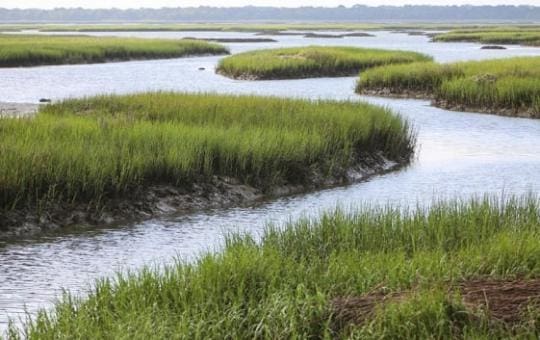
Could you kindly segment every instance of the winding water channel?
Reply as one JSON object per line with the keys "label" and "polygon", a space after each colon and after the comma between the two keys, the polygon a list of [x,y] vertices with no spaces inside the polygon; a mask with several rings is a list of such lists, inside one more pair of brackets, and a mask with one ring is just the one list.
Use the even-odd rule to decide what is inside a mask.
{"label": "winding water channel", "polygon": [[[220,57],[193,58],[101,64],[0,69],[0,102],[35,102],[41,98],[57,99],[111,92],[122,93],[150,90],[168,90],[246,93],[295,97],[364,100],[391,108],[412,122],[418,133],[418,155],[409,167],[358,184],[269,201],[248,207],[210,211],[107,228],[78,229],[19,240],[0,240],[0,331],[6,327],[8,318],[24,317],[25,309],[31,312],[40,307],[49,307],[64,287],[73,292],[84,292],[96,278],[112,275],[116,272],[171,262],[176,258],[191,259],[202,251],[218,249],[224,233],[237,230],[258,234],[267,222],[278,223],[341,206],[346,207],[367,203],[372,204],[389,202],[405,205],[428,204],[438,198],[466,198],[487,193],[506,195],[540,192],[540,120],[509,118],[490,115],[447,111],[431,107],[427,101],[361,97],[352,93],[356,78],[334,78],[254,82],[231,80],[215,74],[213,69]],[[426,37],[378,31],[375,38],[308,39],[297,36],[279,36],[276,43],[255,43],[229,44],[233,53],[260,48],[317,44],[363,46],[421,51],[434,56],[437,61],[448,61],[531,55],[540,55],[540,48],[508,46],[508,50],[480,50],[480,45],[467,43],[429,43]],[[254,37],[250,33],[196,32],[139,32],[135,33],[107,33],[113,35],[173,38],[187,36],[210,37]]]}

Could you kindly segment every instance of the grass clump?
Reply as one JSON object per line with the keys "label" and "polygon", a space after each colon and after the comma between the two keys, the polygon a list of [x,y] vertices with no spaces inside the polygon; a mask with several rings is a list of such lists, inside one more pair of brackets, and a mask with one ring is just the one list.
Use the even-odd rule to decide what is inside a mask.
{"label": "grass clump", "polygon": [[43,107],[35,118],[29,119],[0,118],[0,211],[7,211],[44,202],[80,202],[101,205],[109,198],[128,196],[139,189],[153,184],[166,184],[189,187],[191,183],[206,183],[214,176],[228,176],[263,190],[271,189],[273,185],[293,184],[297,185],[314,183],[311,176],[315,170],[326,179],[337,175],[370,158],[381,157],[398,161],[408,160],[413,150],[414,139],[407,124],[388,110],[363,103],[347,102],[298,100],[245,96],[169,93],[162,92],[117,96],[103,96],[70,100]]}
{"label": "grass clump", "polygon": [[309,47],[287,48],[254,51],[234,55],[221,60],[217,68],[217,72],[233,78],[256,79],[275,79],[342,76],[348,76],[356,74],[360,71],[376,66],[399,63],[406,63],[431,60],[428,56],[416,52],[398,51],[344,47],[335,47],[307,46]]}
{"label": "grass clump", "polygon": [[[540,274],[540,203],[536,197],[503,201],[488,198],[462,202],[436,203],[429,209],[409,211],[391,207],[362,209],[348,213],[339,210],[324,214],[320,218],[290,223],[283,228],[269,227],[259,243],[249,236],[235,235],[229,237],[222,252],[204,256],[192,264],[179,263],[159,272],[150,269],[99,281],[86,299],[78,299],[68,295],[50,312],[43,311],[24,327],[23,335],[28,339],[77,338],[107,339],[112,338],[209,338],[350,338],[373,339],[536,338],[540,332],[539,308],[535,304],[538,285],[529,291],[530,303],[522,303],[518,319],[511,324],[493,319],[488,311],[477,310],[468,305],[466,291],[457,288],[480,278],[497,284],[503,280],[538,281]],[[375,302],[365,310],[370,296]]]}
{"label": "grass clump", "polygon": [[222,54],[228,54],[228,50],[220,45],[201,41],[129,38],[74,36],[0,35],[0,67],[34,66],[39,65],[65,64],[98,63],[112,61],[120,61],[142,59],[174,58],[195,55]]}
{"label": "grass clump", "polygon": [[540,30],[537,26],[531,27],[503,27],[481,27],[474,29],[468,29],[454,30],[434,36],[432,41],[445,42],[475,42],[487,44],[517,44],[533,46],[540,46]]}
{"label": "grass clump", "polygon": [[427,63],[415,63],[404,65],[392,65],[370,69],[362,74],[357,85],[357,93],[392,95],[416,95],[434,99],[436,105],[444,107],[491,112],[509,115],[521,115],[536,118],[540,117],[540,58],[535,57],[513,58],[453,63],[449,64]]}

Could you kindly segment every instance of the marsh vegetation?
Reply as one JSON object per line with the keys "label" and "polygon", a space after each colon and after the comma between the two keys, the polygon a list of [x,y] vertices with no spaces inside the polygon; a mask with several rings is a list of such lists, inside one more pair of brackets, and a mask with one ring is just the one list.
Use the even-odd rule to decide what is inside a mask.
{"label": "marsh vegetation", "polygon": [[399,63],[406,63],[432,60],[428,56],[414,52],[372,49],[349,47],[337,47],[307,46],[309,47],[287,48],[252,51],[238,54],[222,59],[216,69],[218,73],[234,78],[255,80],[268,79],[275,79],[348,76],[354,75],[363,70],[376,66]]}
{"label": "marsh vegetation", "polygon": [[0,211],[7,215],[12,210],[41,209],[57,204],[68,211],[70,205],[85,204],[86,208],[99,210],[111,199],[118,198],[128,200],[153,185],[168,185],[190,189],[195,184],[208,184],[216,176],[223,176],[259,189],[264,192],[281,185],[320,185],[327,179],[344,178],[348,170],[357,165],[369,166],[369,160],[406,162],[413,152],[414,140],[408,124],[388,110],[363,103],[297,100],[246,96],[232,96],[203,94],[148,93],[122,96],[103,96],[66,101],[43,107],[34,119],[0,119]]}
{"label": "marsh vegetation", "polygon": [[[324,214],[318,218],[290,223],[283,228],[268,227],[260,242],[249,236],[236,234],[228,237],[224,251],[204,256],[192,264],[179,263],[159,271],[150,269],[99,281],[84,300],[66,295],[51,312],[42,311],[36,319],[24,326],[24,336],[30,339],[59,338],[121,338],[128,337],[154,339],[171,338],[349,338],[376,339],[445,338],[536,338],[540,331],[538,300],[540,289],[540,205],[537,198],[526,197],[521,199],[498,200],[486,198],[463,202],[438,202],[429,209],[406,210],[398,207],[366,208],[351,212],[337,211]],[[13,329],[13,340],[18,337]]]}
{"label": "marsh vegetation", "polygon": [[200,55],[209,55],[228,54],[228,49],[220,45],[202,41],[154,39],[104,37],[76,36],[15,35],[14,35],[0,34],[0,67],[10,67],[63,64],[98,63],[113,61],[121,61],[143,59],[161,59]]}
{"label": "marsh vegetation", "polygon": [[482,27],[471,29],[452,30],[446,33],[438,34],[433,37],[433,41],[446,42],[454,42],[458,41],[465,42],[477,42],[485,44],[517,44],[533,46],[540,46],[540,29],[538,26],[526,27],[503,26],[499,27]]}
{"label": "marsh vegetation", "polygon": [[371,69],[361,74],[357,87],[357,92],[371,94],[416,96],[434,99],[436,105],[449,108],[457,108],[470,111],[482,111],[510,115],[519,115],[538,118],[540,114],[540,58],[535,57],[516,58],[476,61],[442,64],[430,62],[426,63],[414,63],[406,65],[391,65]]}

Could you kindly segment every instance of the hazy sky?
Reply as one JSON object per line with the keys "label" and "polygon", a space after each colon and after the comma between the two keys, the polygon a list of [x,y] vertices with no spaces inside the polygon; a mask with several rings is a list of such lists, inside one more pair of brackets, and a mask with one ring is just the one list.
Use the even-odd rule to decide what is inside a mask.
{"label": "hazy sky", "polygon": [[113,7],[122,8],[154,7],[182,7],[206,5],[209,6],[220,6],[225,7],[250,5],[259,6],[276,6],[287,7],[310,6],[324,6],[331,7],[339,5],[351,6],[355,4],[380,5],[428,4],[431,5],[460,5],[464,4],[485,5],[507,4],[512,5],[526,4],[531,5],[540,5],[540,0],[370,0],[304,0],[288,0],[284,1],[272,0],[160,0],[94,0],[90,1],[70,0],[0,0],[0,7],[15,8],[43,8],[66,7],[105,8]]}

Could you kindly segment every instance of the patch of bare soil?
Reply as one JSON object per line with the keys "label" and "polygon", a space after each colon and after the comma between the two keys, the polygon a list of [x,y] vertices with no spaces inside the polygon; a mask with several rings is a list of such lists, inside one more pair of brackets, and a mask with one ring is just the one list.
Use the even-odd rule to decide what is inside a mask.
{"label": "patch of bare soil", "polygon": [[486,313],[490,319],[509,324],[519,323],[522,319],[523,313],[527,306],[536,305],[540,306],[540,279],[518,280],[497,280],[483,279],[463,282],[459,287],[465,306],[474,311],[482,311]]}
{"label": "patch of bare soil", "polygon": [[[529,306],[540,306],[540,279],[518,280],[504,280],[480,279],[465,281],[453,287],[448,292],[459,291],[462,297],[464,306],[471,312],[471,317],[479,312],[486,315],[491,321],[500,322],[510,327],[523,321],[523,314]],[[377,307],[390,303],[403,301],[411,295],[410,291],[388,293],[379,290],[360,296],[337,297],[330,301],[330,310],[332,317],[332,329],[338,332],[351,325],[360,326],[373,317]]]}

